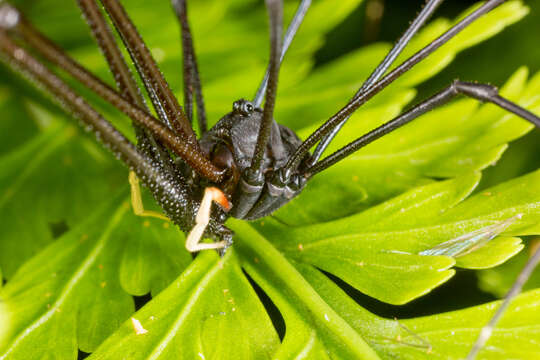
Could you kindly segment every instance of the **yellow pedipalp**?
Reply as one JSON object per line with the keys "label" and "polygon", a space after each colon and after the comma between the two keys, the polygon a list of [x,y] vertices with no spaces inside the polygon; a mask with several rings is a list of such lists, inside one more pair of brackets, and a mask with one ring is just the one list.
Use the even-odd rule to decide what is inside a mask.
{"label": "yellow pedipalp", "polygon": [[140,187],[139,180],[134,172],[130,170],[129,175],[129,180],[131,192],[131,204],[135,215],[143,217],[152,217],[168,221],[170,220],[164,215],[158,212],[145,210],[144,207],[141,195],[141,191]]}

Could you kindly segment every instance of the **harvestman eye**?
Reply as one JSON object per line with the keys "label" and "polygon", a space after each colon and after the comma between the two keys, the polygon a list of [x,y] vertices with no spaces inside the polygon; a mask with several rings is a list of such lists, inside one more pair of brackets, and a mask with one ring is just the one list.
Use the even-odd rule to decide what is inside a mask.
{"label": "harvestman eye", "polygon": [[[286,32],[282,34],[282,4],[280,0],[266,0],[270,26],[270,52],[268,68],[252,102],[241,100],[233,103],[233,111],[224,116],[209,130],[194,44],[189,26],[186,0],[173,0],[172,4],[181,26],[184,88],[184,107],[180,106],[135,26],[118,0],[100,0],[105,13],[109,17],[125,46],[148,94],[157,117],[148,108],[106,19],[96,0],[78,0],[79,6],[114,75],[116,88],[110,87],[70,57],[29,23],[16,8],[6,3],[0,3],[0,51],[9,66],[27,75],[49,92],[61,106],[81,119],[103,144],[131,169],[130,179],[134,209],[142,216],[164,216],[145,211],[140,200],[139,181],[149,189],[169,219],[190,235],[186,246],[192,251],[207,249],[224,249],[232,244],[233,234],[224,224],[228,217],[251,220],[269,215],[300,194],[311,178],[372,142],[461,95],[493,104],[540,127],[540,119],[529,111],[500,96],[496,88],[489,85],[457,80],[428,99],[420,102],[400,115],[322,159],[322,155],[352,113],[483,15],[502,4],[505,0],[487,0],[440,36],[406,60],[389,71],[400,53],[444,0],[429,0],[402,36],[347,104],[339,109],[304,141],[273,118],[280,65],[311,4],[311,0],[302,0]],[[86,101],[46,66],[42,58],[62,70],[132,119],[137,138],[137,144],[132,143]],[[197,125],[202,137],[198,138],[193,129],[193,105],[196,104]],[[216,148],[220,150],[219,164],[214,163],[210,157]],[[217,200],[227,206],[211,209],[212,202]],[[213,239],[214,244],[199,244],[202,237]]]}
{"label": "harvestman eye", "polygon": [[252,103],[246,100],[242,99],[242,100],[235,101],[233,104],[233,112],[244,116],[248,116],[254,111],[254,107]]}

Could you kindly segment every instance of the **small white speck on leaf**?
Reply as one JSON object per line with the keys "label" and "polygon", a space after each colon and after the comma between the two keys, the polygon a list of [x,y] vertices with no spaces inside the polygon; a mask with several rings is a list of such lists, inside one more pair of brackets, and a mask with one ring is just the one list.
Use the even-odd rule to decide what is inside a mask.
{"label": "small white speck on leaf", "polygon": [[138,335],[144,334],[148,332],[149,331],[145,329],[140,322],[140,321],[132,317],[131,320],[135,333]]}

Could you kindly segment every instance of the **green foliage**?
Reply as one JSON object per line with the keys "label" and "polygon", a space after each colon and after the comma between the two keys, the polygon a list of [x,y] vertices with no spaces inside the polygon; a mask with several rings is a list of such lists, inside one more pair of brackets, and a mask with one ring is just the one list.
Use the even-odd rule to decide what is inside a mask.
{"label": "green foliage", "polygon": [[[481,288],[501,297],[527,258],[520,236],[540,235],[540,170],[476,192],[482,170],[498,160],[511,141],[525,135],[533,126],[499,109],[470,100],[458,100],[381,139],[315,178],[300,196],[274,216],[250,223],[231,219],[228,224],[235,232],[235,244],[222,259],[213,252],[200,253],[195,260],[183,249],[184,235],[166,221],[135,216],[129,207],[126,171],[41,95],[27,87],[17,77],[6,73],[0,86],[0,268],[8,283],[0,286],[0,359],[76,359],[78,349],[92,353],[90,359],[286,359],[427,358],[460,359],[466,356],[480,330],[496,309],[497,302],[458,311],[404,320],[383,319],[361,307],[354,299],[320,270],[332,275],[364,294],[389,304],[406,304],[448,281],[458,269],[480,269]],[[314,6],[287,56],[280,85],[276,118],[304,137],[346,101],[390,48],[388,44],[369,45],[323,66],[313,68],[313,54],[324,42],[324,34],[349,14],[360,1],[314,1]],[[265,12],[255,1],[207,1],[190,1],[190,14],[210,119],[216,122],[237,98],[251,96],[264,72],[268,48]],[[519,1],[509,1],[488,15],[355,113],[331,151],[399,114],[415,95],[414,87],[439,72],[462,50],[488,38],[525,16],[529,10]],[[540,291],[531,290],[514,301],[481,355],[483,359],[531,358],[540,351],[536,340],[540,334]],[[73,3],[51,11],[52,0],[20,5],[37,26],[56,39],[86,66],[110,81],[103,59],[88,34]],[[137,0],[125,5],[181,99],[179,34],[168,3]],[[483,247],[463,257],[425,256],[418,254],[444,242],[512,218],[521,214],[502,234]],[[527,69],[521,68],[508,80],[501,93],[535,112],[540,114],[540,73],[529,78]],[[454,22],[436,19],[420,33],[403,55],[403,59],[448,28]],[[98,101],[99,109],[129,135],[129,121]],[[154,298],[136,313],[131,295],[149,294]],[[272,302],[282,316],[286,331],[280,342],[279,315],[262,305]],[[139,320],[147,333],[136,335],[131,318]],[[296,2],[286,2],[286,19],[291,18]],[[145,207],[152,207],[150,197],[145,193]],[[262,291],[269,299],[261,302]],[[530,288],[539,287],[535,279]]]}
{"label": "green foliage", "polygon": [[254,359],[271,359],[279,345],[279,339],[265,310],[243,273],[234,250],[230,251],[222,260],[214,253],[207,252],[198,257],[185,272],[164,291],[134,316],[141,321],[148,333],[142,338],[134,333],[132,324],[129,320],[92,355],[93,359],[116,359],[120,358],[141,359],[155,358],[188,359],[207,358]]}
{"label": "green foliage", "polygon": [[[501,297],[505,295],[511,287],[516,278],[521,270],[525,265],[533,251],[537,249],[538,243],[537,238],[532,238],[526,245],[524,250],[508,261],[501,266],[478,272],[479,281],[479,285],[482,290],[493,293],[496,296]],[[536,271],[527,282],[524,287],[526,290],[538,288],[540,287],[540,272]]]}

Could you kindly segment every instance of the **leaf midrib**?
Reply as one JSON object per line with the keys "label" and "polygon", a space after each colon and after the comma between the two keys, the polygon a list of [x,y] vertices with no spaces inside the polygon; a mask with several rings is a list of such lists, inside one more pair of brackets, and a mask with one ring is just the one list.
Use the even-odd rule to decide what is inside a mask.
{"label": "leaf midrib", "polygon": [[222,268],[226,258],[231,256],[232,251],[229,251],[226,256],[215,264],[198,283],[196,286],[196,291],[189,297],[182,310],[173,323],[160,343],[156,345],[151,353],[146,359],[153,360],[157,360],[167,346],[174,338],[193,308],[196,305],[199,298],[205,291],[207,286],[210,282],[218,273]]}

